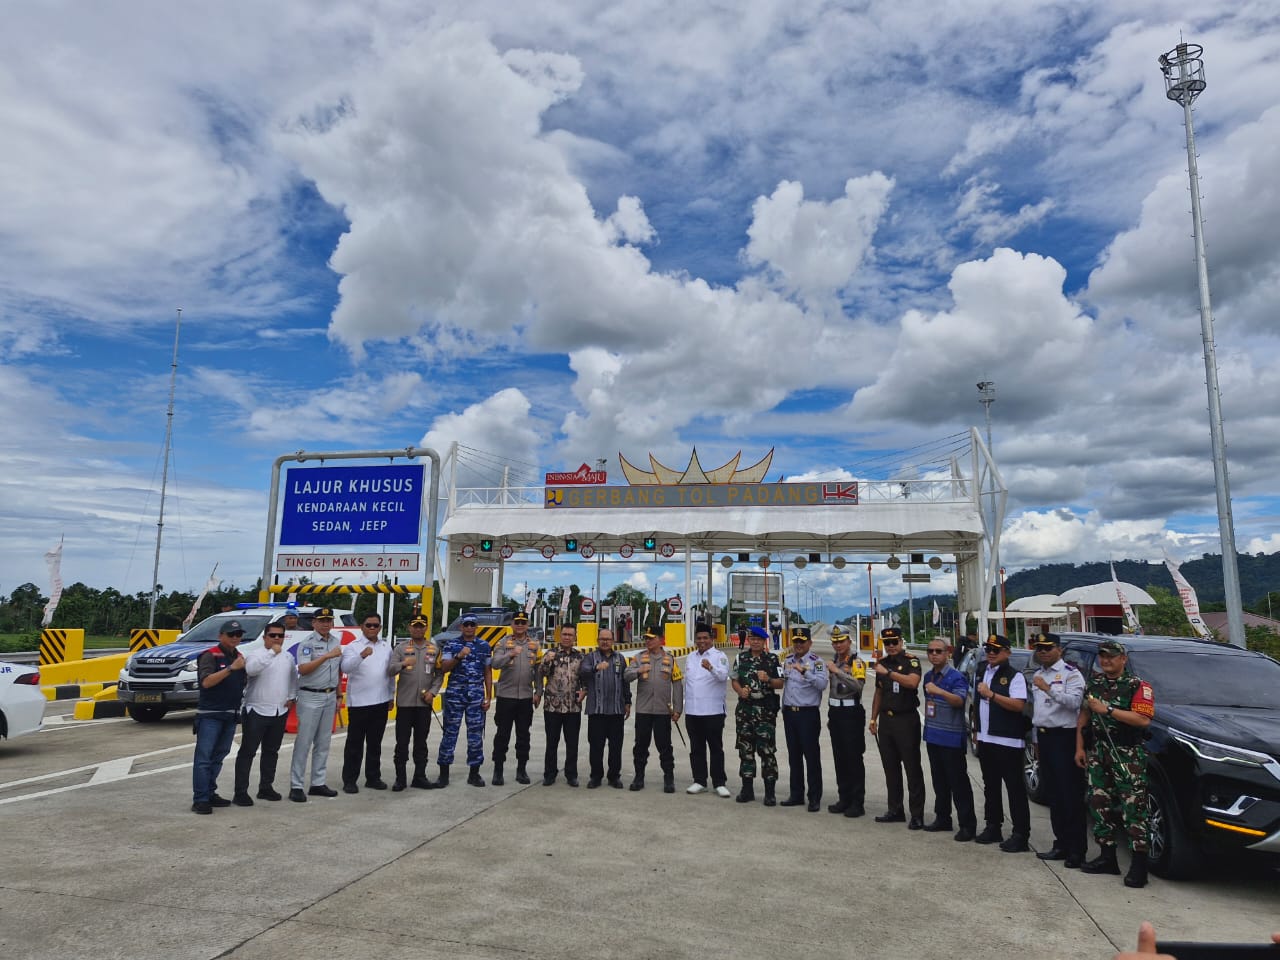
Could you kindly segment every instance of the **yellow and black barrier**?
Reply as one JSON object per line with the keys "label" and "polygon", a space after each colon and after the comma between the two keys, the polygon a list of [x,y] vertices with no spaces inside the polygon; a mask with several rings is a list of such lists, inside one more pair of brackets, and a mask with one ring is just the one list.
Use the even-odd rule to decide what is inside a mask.
{"label": "yellow and black barrier", "polygon": [[45,685],[40,688],[46,699],[54,701],[79,699],[93,697],[108,689],[114,690],[117,685],[117,681],[106,681],[102,682],[91,682],[79,684],[67,684]]}
{"label": "yellow and black barrier", "polygon": [[74,710],[74,718],[78,720],[92,720],[122,717],[127,716],[127,703],[116,699],[114,684],[91,698],[78,701]]}
{"label": "yellow and black barrier", "polygon": [[376,584],[307,584],[303,585],[271,585],[268,592],[274,594],[318,595],[341,594],[387,594],[404,595],[421,593],[427,588],[422,585]]}
{"label": "yellow and black barrier", "polygon": [[129,647],[131,654],[156,646],[175,642],[182,631],[175,629],[160,629],[139,628],[131,630]]}
{"label": "yellow and black barrier", "polygon": [[41,667],[81,660],[84,656],[84,629],[58,629],[46,628],[41,631],[39,650],[39,663]]}

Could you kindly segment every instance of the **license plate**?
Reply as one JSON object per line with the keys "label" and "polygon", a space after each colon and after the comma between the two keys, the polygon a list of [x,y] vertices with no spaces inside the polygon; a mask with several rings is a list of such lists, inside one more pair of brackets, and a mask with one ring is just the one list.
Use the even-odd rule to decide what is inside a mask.
{"label": "license plate", "polygon": [[136,692],[133,699],[137,703],[163,703],[163,694],[158,692],[148,693]]}

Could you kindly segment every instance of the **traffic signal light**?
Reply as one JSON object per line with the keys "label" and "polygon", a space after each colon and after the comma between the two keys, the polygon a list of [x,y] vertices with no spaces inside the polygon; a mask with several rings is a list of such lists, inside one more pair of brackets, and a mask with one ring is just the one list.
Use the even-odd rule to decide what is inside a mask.
{"label": "traffic signal light", "polygon": [[480,542],[480,551],[487,553],[492,552],[493,546],[493,541],[490,539],[482,539]]}
{"label": "traffic signal light", "polygon": [[565,540],[565,548],[566,552],[576,552],[578,549],[578,543],[577,538],[567,537]]}
{"label": "traffic signal light", "polygon": [[647,551],[655,551],[657,547],[656,537],[645,537],[643,540],[643,549]]}

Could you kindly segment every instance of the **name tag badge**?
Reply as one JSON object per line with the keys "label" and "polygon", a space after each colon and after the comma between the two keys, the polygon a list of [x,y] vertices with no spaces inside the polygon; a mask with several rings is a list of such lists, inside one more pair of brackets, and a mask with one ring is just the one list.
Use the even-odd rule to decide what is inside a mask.
{"label": "name tag badge", "polygon": [[900,692],[900,683],[897,681],[892,681],[892,692],[896,694]]}
{"label": "name tag badge", "polygon": [[926,702],[926,718],[934,718],[936,714],[936,704],[931,700]]}

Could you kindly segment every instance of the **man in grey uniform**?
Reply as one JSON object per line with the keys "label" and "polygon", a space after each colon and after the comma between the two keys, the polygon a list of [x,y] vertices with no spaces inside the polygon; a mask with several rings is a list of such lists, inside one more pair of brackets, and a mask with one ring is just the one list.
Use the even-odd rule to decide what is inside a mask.
{"label": "man in grey uniform", "polygon": [[[307,796],[336,797],[338,792],[326,784],[326,768],[336,707],[342,649],[340,639],[332,634],[334,615],[330,608],[321,608],[312,616],[313,631],[293,649],[299,676],[296,709],[298,725],[291,765],[291,788],[288,799],[295,802],[306,802]],[[311,760],[311,787],[304,792],[309,753]]]}
{"label": "man in grey uniform", "polygon": [[515,733],[516,781],[521,784],[528,784],[527,764],[530,753],[530,733],[533,716],[533,697],[538,668],[543,656],[540,644],[528,635],[529,618],[525,612],[519,611],[513,616],[512,633],[495,644],[490,666],[501,671],[495,686],[495,731],[492,750],[494,763],[492,784],[498,786],[505,784],[503,768],[513,728]]}
{"label": "man in grey uniform", "polygon": [[[432,716],[433,702],[442,684],[443,676],[437,667],[438,649],[426,636],[430,621],[418,613],[409,622],[410,639],[399,641],[390,658],[387,667],[388,674],[397,678],[395,698],[396,708],[394,763],[396,773],[392,791],[399,792],[410,786],[420,789],[431,789],[435,786],[426,775],[429,752],[427,742]],[[412,780],[406,779],[411,744],[414,769]]]}
{"label": "man in grey uniform", "polygon": [[651,739],[656,745],[664,778],[664,793],[674,793],[674,758],[671,739],[672,724],[677,722],[683,711],[683,676],[677,659],[664,649],[663,637],[648,629],[645,634],[645,650],[631,660],[623,678],[628,682],[635,682],[634,707],[636,716],[633,755],[635,774],[629,790],[636,791],[644,789],[644,775]]}

